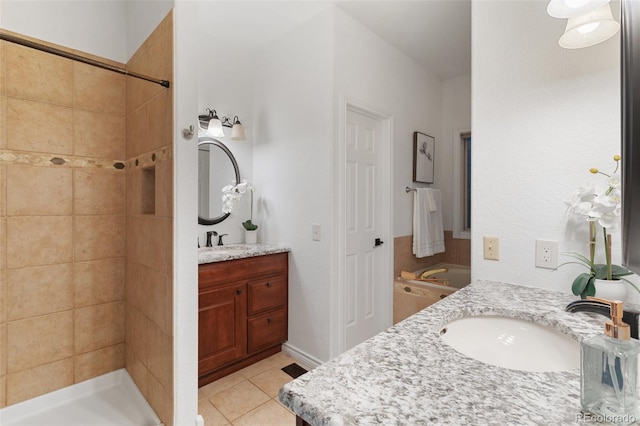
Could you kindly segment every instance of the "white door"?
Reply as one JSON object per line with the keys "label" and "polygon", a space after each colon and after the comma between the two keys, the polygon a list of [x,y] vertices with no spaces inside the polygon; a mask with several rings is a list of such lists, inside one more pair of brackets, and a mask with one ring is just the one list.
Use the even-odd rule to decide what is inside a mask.
{"label": "white door", "polygon": [[345,179],[345,232],[346,236],[345,261],[345,287],[346,350],[391,326],[392,287],[391,274],[388,269],[389,257],[393,243],[391,235],[381,235],[381,231],[390,229],[388,213],[389,184],[384,181],[389,179],[389,143],[388,136],[383,134],[383,120],[349,109],[346,116],[345,155],[346,162]]}

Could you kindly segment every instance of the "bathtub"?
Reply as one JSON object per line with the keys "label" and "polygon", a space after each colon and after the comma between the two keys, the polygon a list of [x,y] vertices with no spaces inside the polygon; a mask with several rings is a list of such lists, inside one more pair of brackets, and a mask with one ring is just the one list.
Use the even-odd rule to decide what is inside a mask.
{"label": "bathtub", "polygon": [[448,268],[447,272],[436,274],[429,277],[430,278],[448,279],[449,285],[445,285],[415,280],[405,280],[401,278],[397,278],[394,282],[393,299],[393,320],[394,324],[403,320],[421,310],[442,299],[470,283],[470,270],[469,266],[441,263],[415,271],[415,275],[420,275],[424,271],[433,269]]}
{"label": "bathtub", "polygon": [[0,425],[5,426],[31,426],[35,425],[62,426],[155,426],[163,425],[160,420],[142,395],[125,369],[120,369],[86,381],[19,403],[0,409]]}

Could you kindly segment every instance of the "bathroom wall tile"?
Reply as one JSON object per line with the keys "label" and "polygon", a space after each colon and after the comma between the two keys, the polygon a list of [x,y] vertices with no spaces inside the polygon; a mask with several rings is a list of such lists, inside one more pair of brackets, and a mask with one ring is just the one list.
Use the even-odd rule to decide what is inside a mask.
{"label": "bathroom wall tile", "polygon": [[74,231],[74,255],[76,261],[82,261],[121,257],[125,255],[125,240],[124,236],[125,224],[125,215],[96,215],[94,216],[75,216]]}
{"label": "bathroom wall tile", "polygon": [[7,274],[7,313],[9,321],[53,313],[73,309],[73,271],[72,264],[62,264],[16,269],[8,269]]}
{"label": "bathroom wall tile", "polygon": [[126,289],[126,300],[159,326],[165,332],[171,334],[172,330],[172,279],[161,274],[147,267],[140,264],[130,262],[127,264]]}
{"label": "bathroom wall tile", "polygon": [[7,405],[11,405],[73,384],[73,361],[71,357],[66,359],[8,375],[7,378]]}
{"label": "bathroom wall tile", "polygon": [[20,151],[32,151],[59,154],[73,154],[73,110],[66,107],[8,97],[6,111],[7,135],[7,148]]}
{"label": "bathroom wall tile", "polygon": [[[6,227],[7,221],[5,217],[0,216],[0,271],[4,270],[7,266],[6,235]],[[2,320],[1,310],[0,312],[0,320]]]}
{"label": "bathroom wall tile", "polygon": [[124,300],[125,266],[124,258],[108,259],[74,263],[74,291],[75,307],[82,307],[122,300]]}
{"label": "bathroom wall tile", "polygon": [[149,354],[149,358],[146,363],[149,370],[161,384],[166,389],[171,389],[173,381],[172,378],[172,356],[173,352],[172,337],[164,332],[152,322],[148,322],[151,326],[149,333],[151,338],[149,340],[151,345]]}
{"label": "bathroom wall tile", "polygon": [[148,361],[150,349],[150,336],[148,332],[150,328],[149,324],[150,320],[146,317],[136,308],[127,302],[126,307],[126,322],[125,339],[128,345],[136,356],[145,366],[145,369]]}
{"label": "bathroom wall tile", "polygon": [[0,322],[0,376],[5,376],[7,373],[7,322]]}
{"label": "bathroom wall tile", "polygon": [[173,391],[164,388],[160,382],[150,373],[147,377],[147,393],[145,397],[153,408],[164,425],[169,426],[173,426]]}
{"label": "bathroom wall tile", "polygon": [[147,394],[147,384],[148,382],[147,375],[150,374],[144,365],[127,343],[125,345],[125,363],[127,371],[134,381],[139,390],[145,395]]}
{"label": "bathroom wall tile", "polygon": [[0,375],[0,408],[2,408],[6,406],[6,376],[2,375],[1,377]]}
{"label": "bathroom wall tile", "polygon": [[124,115],[120,116],[91,112],[75,109],[74,114],[74,155],[120,160],[125,160],[125,120]]}
{"label": "bathroom wall tile", "polygon": [[128,168],[126,172],[126,213],[129,215],[136,215],[141,213],[141,209],[142,203],[141,204],[142,182],[142,169],[134,167],[135,168]]}
{"label": "bathroom wall tile", "polygon": [[6,74],[5,51],[5,47],[6,43],[0,39],[0,96],[6,96],[5,88],[6,90],[5,78]]}
{"label": "bathroom wall tile", "polygon": [[126,119],[126,157],[131,158],[149,150],[151,145],[149,141],[150,136],[149,131],[148,106],[144,105],[130,114],[127,114]]}
{"label": "bathroom wall tile", "polygon": [[[127,254],[129,261],[140,263],[167,276],[171,276],[172,272],[172,220],[150,216],[139,216],[137,217],[130,217],[127,221]],[[154,247],[154,250],[148,250],[148,247]]]}
{"label": "bathroom wall tile", "polygon": [[0,324],[7,322],[7,306],[6,302],[7,296],[7,288],[6,269],[0,269]]}
{"label": "bathroom wall tile", "polygon": [[148,105],[149,113],[149,137],[150,149],[155,149],[167,145],[171,145],[173,141],[173,106],[172,91],[164,89],[150,100]]}
{"label": "bathroom wall tile", "polygon": [[8,349],[7,360],[7,368],[9,374],[62,359],[73,355],[73,311],[66,311],[37,317],[7,322],[7,345]]}
{"label": "bathroom wall tile", "polygon": [[76,356],[74,360],[74,370],[75,384],[92,378],[124,367],[125,363],[125,344],[121,343],[113,346],[108,347]]}
{"label": "bathroom wall tile", "polygon": [[158,217],[162,217],[169,218],[173,217],[173,160],[158,162],[155,168],[155,181],[156,185],[155,190],[155,215]]}
{"label": "bathroom wall tile", "polygon": [[24,47],[7,43],[5,52],[6,56],[6,92],[8,96],[39,101],[58,105],[73,106],[72,92],[73,84],[73,61],[64,58]]}
{"label": "bathroom wall tile", "polygon": [[19,268],[23,267],[67,263],[73,261],[72,238],[72,216],[31,216],[29,217],[10,217],[6,219],[7,223],[7,251],[6,255],[7,261],[7,268]]}
{"label": "bathroom wall tile", "polygon": [[74,348],[76,355],[124,342],[125,338],[125,319],[124,302],[113,302],[77,309],[75,310],[74,319],[74,327],[75,331]]}
{"label": "bathroom wall tile", "polygon": [[6,166],[1,164],[0,165],[0,217],[6,216]]}
{"label": "bathroom wall tile", "polygon": [[125,173],[119,170],[87,169],[75,169],[73,172],[73,195],[74,213],[77,215],[100,215],[121,214],[125,214]]}
{"label": "bathroom wall tile", "polygon": [[125,77],[124,75],[105,70],[78,62],[74,62],[74,78],[73,91],[74,107],[78,109],[115,115],[120,117],[124,116],[125,110]]}
{"label": "bathroom wall tile", "polygon": [[44,167],[14,164],[6,165],[6,177],[7,215],[12,216],[41,216],[52,215],[59,216],[72,214],[72,170],[68,168],[56,167]]}
{"label": "bathroom wall tile", "polygon": [[7,146],[6,138],[7,140],[7,131],[6,126],[7,128],[6,119],[7,113],[6,109],[7,99],[5,95],[0,95],[0,149],[5,149]]}
{"label": "bathroom wall tile", "polygon": [[[128,116],[136,112],[148,102],[160,89],[164,89],[163,87],[154,83],[128,76],[126,86],[126,115]],[[127,64],[127,70],[144,74],[135,68],[138,67]]]}

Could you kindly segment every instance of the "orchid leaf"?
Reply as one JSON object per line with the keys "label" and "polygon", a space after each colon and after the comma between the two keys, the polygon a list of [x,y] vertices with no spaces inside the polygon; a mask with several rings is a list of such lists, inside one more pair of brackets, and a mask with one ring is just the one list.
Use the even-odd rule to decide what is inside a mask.
{"label": "orchid leaf", "polygon": [[[591,280],[592,276],[587,273],[582,273],[575,278],[572,285],[572,291],[574,295],[580,295],[582,296]],[[595,295],[595,288],[594,293]]]}
{"label": "orchid leaf", "polygon": [[594,297],[596,293],[595,283],[595,279],[594,277],[590,277],[587,283],[587,285],[584,294],[580,296],[584,299],[588,296]]}

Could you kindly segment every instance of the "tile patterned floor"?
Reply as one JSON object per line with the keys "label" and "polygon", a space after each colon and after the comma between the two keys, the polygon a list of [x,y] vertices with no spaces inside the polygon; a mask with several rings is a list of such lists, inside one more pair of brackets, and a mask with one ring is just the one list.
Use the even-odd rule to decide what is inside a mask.
{"label": "tile patterned floor", "polygon": [[295,415],[280,403],[277,397],[279,388],[294,379],[280,369],[294,362],[301,364],[287,354],[281,352],[200,388],[198,392],[199,404],[199,412],[204,418],[206,426],[285,426],[290,425],[294,426],[296,422]]}

